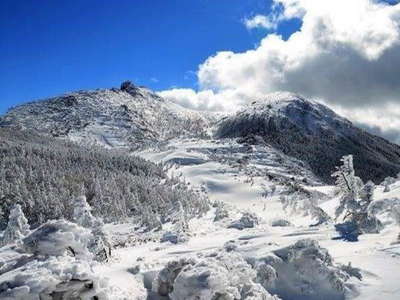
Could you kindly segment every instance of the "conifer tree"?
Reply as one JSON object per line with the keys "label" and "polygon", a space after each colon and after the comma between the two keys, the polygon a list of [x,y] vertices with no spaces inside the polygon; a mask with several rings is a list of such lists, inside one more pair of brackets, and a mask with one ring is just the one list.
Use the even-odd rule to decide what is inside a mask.
{"label": "conifer tree", "polygon": [[336,178],[336,184],[341,195],[340,203],[335,212],[337,218],[344,213],[343,220],[352,223],[357,228],[358,234],[363,233],[378,233],[382,227],[381,222],[374,216],[369,214],[368,209],[369,206],[373,200],[373,196],[375,185],[371,182],[367,182],[367,184],[363,185],[362,180],[358,177],[355,174],[353,163],[353,155],[342,157],[342,166],[338,167],[336,172],[331,175]]}
{"label": "conifer tree", "polygon": [[19,244],[25,236],[29,234],[30,230],[28,222],[19,204],[15,204],[10,212],[8,223],[3,235],[1,242],[2,246],[9,244],[15,244],[13,243]]}
{"label": "conifer tree", "polygon": [[91,212],[91,208],[87,201],[85,196],[80,196],[76,198],[74,204],[73,219],[75,223],[79,225],[92,231],[93,237],[88,246],[90,251],[95,254],[95,258],[100,261],[108,260],[111,255],[111,248],[109,244],[107,236],[103,229],[104,223],[100,219],[93,216]]}
{"label": "conifer tree", "polygon": [[358,202],[360,190],[362,185],[362,181],[359,177],[355,176],[355,172],[353,164],[353,155],[349,155],[345,156],[341,159],[342,164],[332,175],[335,179],[336,185],[338,188],[341,195],[340,203],[335,212],[337,219],[344,211],[345,213],[344,220],[353,218],[353,214],[359,209],[359,204]]}

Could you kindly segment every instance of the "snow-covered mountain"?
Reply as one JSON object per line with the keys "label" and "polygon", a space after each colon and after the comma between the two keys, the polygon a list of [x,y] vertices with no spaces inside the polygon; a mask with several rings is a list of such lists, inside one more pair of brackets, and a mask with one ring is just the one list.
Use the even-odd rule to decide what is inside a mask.
{"label": "snow-covered mountain", "polygon": [[109,148],[118,148],[133,150],[155,142],[161,142],[177,136],[199,136],[204,135],[207,124],[206,118],[195,112],[184,109],[160,97],[146,88],[135,86],[130,81],[122,83],[120,89],[113,88],[90,91],[80,91],[61,96],[22,105],[12,109],[0,119],[0,127],[8,127],[35,130],[41,133],[57,137],[62,137],[87,144],[97,144]]}
{"label": "snow-covered mountain", "polygon": [[279,151],[288,156],[302,161],[319,177],[326,182],[333,182],[330,176],[343,155],[353,154],[355,165],[362,179],[380,182],[387,176],[394,176],[400,172],[400,146],[396,145],[356,127],[348,120],[341,117],[324,105],[304,98],[295,94],[282,92],[268,95],[261,101],[256,101],[234,114],[223,118],[186,109],[177,105],[145,88],[136,86],[127,80],[118,88],[75,92],[67,95],[30,103],[15,107],[0,119],[0,127],[9,127],[21,129],[32,129],[44,134],[68,139],[89,145],[95,144],[108,148],[134,151],[154,145],[166,144],[168,140],[175,138],[207,137],[213,126],[215,138],[239,138],[239,142],[250,144],[264,144]]}
{"label": "snow-covered mountain", "polygon": [[[0,299],[14,300],[37,299],[209,300],[214,299],[251,300],[304,300],[335,299],[373,300],[380,299],[397,300],[400,262],[400,178],[387,178],[379,185],[364,183],[357,176],[378,178],[396,173],[399,162],[399,147],[354,127],[351,123],[324,106],[289,93],[272,94],[234,114],[219,119],[181,108],[146,89],[124,82],[119,89],[84,91],[16,107],[0,119],[0,142]],[[324,185],[333,165],[341,165],[336,174],[337,186]],[[342,154],[354,154],[355,169],[350,155],[340,162],[337,157]]]}
{"label": "snow-covered mountain", "polygon": [[256,101],[233,115],[220,120],[215,135],[219,138],[241,138],[242,142],[257,143],[261,140],[286,154],[308,163],[315,174],[327,182],[332,182],[330,175],[338,164],[343,155],[354,154],[354,163],[360,177],[364,180],[382,181],[386,176],[395,176],[400,170],[400,146],[389,142],[381,137],[376,136],[356,127],[348,120],[341,117],[327,107],[319,103],[308,100],[296,94],[279,92],[268,95],[261,101]]}

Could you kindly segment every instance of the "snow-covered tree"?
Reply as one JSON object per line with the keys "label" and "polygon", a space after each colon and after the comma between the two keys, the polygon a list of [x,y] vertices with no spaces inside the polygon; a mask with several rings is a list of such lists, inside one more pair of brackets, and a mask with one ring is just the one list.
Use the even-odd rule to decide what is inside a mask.
{"label": "snow-covered tree", "polygon": [[344,156],[341,160],[342,165],[338,167],[336,171],[332,175],[335,179],[336,185],[341,196],[340,203],[335,212],[337,219],[345,211],[344,220],[349,220],[354,218],[354,214],[360,209],[359,200],[359,195],[362,184],[361,179],[355,175],[355,172],[353,162],[353,155]]}
{"label": "snow-covered tree", "polygon": [[146,229],[147,230],[153,230],[153,229],[157,230],[161,230],[162,228],[162,224],[158,215],[152,211],[150,207],[145,207],[143,210],[141,218],[142,227],[143,225]]}
{"label": "snow-covered tree", "polygon": [[92,208],[90,206],[87,202],[87,200],[85,196],[80,196],[75,199],[74,203],[74,207],[73,214],[72,218],[75,223],[83,227],[87,228],[91,228],[95,226],[97,222],[97,219],[93,216],[91,212]]}
{"label": "snow-covered tree", "polygon": [[372,203],[375,189],[376,187],[374,183],[372,181],[368,181],[362,188],[360,192],[360,202],[359,200],[361,210],[366,212],[368,208],[368,206]]}
{"label": "snow-covered tree", "polygon": [[[336,184],[339,190],[340,198],[340,203],[335,212],[337,218],[344,213],[343,221],[349,222],[348,226],[356,228],[356,232],[352,232],[356,235],[363,233],[378,233],[382,227],[381,222],[373,215],[369,214],[368,208],[373,200],[373,196],[375,185],[371,182],[367,182],[367,184],[363,185],[362,180],[358,177],[355,174],[352,155],[342,157],[342,166],[338,167],[336,172],[331,175],[336,178]],[[343,224],[347,228],[347,224]]]}
{"label": "snow-covered tree", "polygon": [[30,230],[28,222],[19,204],[15,204],[10,212],[8,223],[3,235],[0,245],[3,246],[9,244],[19,244],[26,235],[30,233]]}
{"label": "snow-covered tree", "polygon": [[177,216],[176,229],[178,231],[184,232],[188,232],[189,231],[189,227],[187,215],[183,206],[181,202],[179,202],[179,207]]}
{"label": "snow-covered tree", "polygon": [[223,219],[225,219],[229,217],[229,211],[226,204],[224,202],[220,201],[215,201],[213,205],[216,208],[215,213],[214,222],[219,221]]}
{"label": "snow-covered tree", "polygon": [[104,225],[101,219],[94,217],[91,212],[91,208],[87,201],[85,196],[80,196],[76,198],[74,204],[73,219],[75,223],[83,227],[91,230],[93,237],[91,238],[88,246],[90,251],[94,254],[96,259],[102,261],[108,260],[111,255],[111,248],[109,244],[107,236],[104,231],[103,228]]}
{"label": "snow-covered tree", "polygon": [[0,128],[0,209],[4,212],[4,217],[0,219],[0,230],[4,230],[7,225],[6,220],[14,203],[19,203],[23,206],[26,217],[31,225],[36,228],[48,220],[65,218],[72,221],[74,207],[70,200],[80,195],[86,195],[91,206],[93,215],[102,217],[105,222],[125,222],[129,218],[140,219],[145,213],[150,212],[149,219],[154,216],[163,223],[168,222],[171,216],[177,212],[179,200],[184,205],[188,219],[202,215],[209,209],[207,195],[201,196],[180,178],[170,178],[164,170],[162,165],[158,165],[138,157],[127,155],[119,151],[107,150],[95,147],[86,148],[73,143],[35,134],[31,132],[17,131]]}

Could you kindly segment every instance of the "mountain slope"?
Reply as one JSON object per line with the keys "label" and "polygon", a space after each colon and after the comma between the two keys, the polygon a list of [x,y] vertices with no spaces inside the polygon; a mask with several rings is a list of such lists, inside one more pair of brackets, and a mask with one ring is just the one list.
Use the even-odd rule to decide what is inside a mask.
{"label": "mountain slope", "polygon": [[55,138],[39,135],[31,131],[22,131],[0,128],[0,230],[4,227],[10,209],[16,202],[21,205],[31,225],[39,225],[48,220],[62,218],[71,219],[74,206],[71,205],[76,197],[85,195],[92,208],[95,215],[103,217],[106,222],[121,221],[131,217],[149,227],[169,219],[183,206],[189,216],[196,216],[208,209],[204,198],[185,184],[177,179],[168,177],[162,166],[150,162],[143,159],[113,150],[108,150],[98,147],[83,147],[67,141],[61,141]]}
{"label": "mountain slope", "polygon": [[254,136],[260,136],[263,141],[280,150],[285,154],[307,162],[315,174],[320,177],[326,182],[332,182],[330,175],[338,164],[341,156],[353,153],[355,166],[359,176],[364,180],[373,180],[378,183],[387,176],[395,176],[400,170],[400,146],[393,144],[382,138],[370,134],[356,127],[349,121],[339,116],[322,104],[307,100],[297,95],[289,93],[275,93],[268,95],[262,102],[255,102],[232,116],[222,119],[217,126],[215,136],[219,138],[233,138],[240,137],[243,142],[256,143]]}
{"label": "mountain slope", "polygon": [[58,137],[63,137],[87,144],[97,144],[109,148],[118,148],[130,150],[134,150],[146,145],[166,140],[178,135],[187,136],[202,136],[207,123],[206,119],[199,114],[184,109],[160,97],[154,93],[142,87],[138,87],[127,81],[122,84],[120,89],[108,89],[89,91],[80,91],[42,101],[25,104],[12,109],[0,119],[0,127],[6,127],[35,130],[40,133]]}

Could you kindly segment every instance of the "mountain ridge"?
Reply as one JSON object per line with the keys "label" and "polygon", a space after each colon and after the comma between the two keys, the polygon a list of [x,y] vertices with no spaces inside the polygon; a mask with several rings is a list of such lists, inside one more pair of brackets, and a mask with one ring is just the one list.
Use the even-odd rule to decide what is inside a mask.
{"label": "mountain ridge", "polygon": [[174,103],[162,98],[150,90],[137,86],[127,81],[122,83],[120,89],[115,88],[73,92],[65,95],[54,97],[21,105],[10,109],[0,120],[0,127],[12,127],[20,129],[33,129],[41,133],[56,137],[61,137],[88,144],[97,144],[109,148],[120,148],[128,150],[135,150],[145,145],[153,144],[179,135],[203,135],[203,125],[208,122],[203,116],[176,106]]}
{"label": "mountain ridge", "polygon": [[98,145],[112,149],[121,149],[128,152],[138,151],[147,147],[157,147],[175,138],[210,138],[210,130],[213,126],[213,134],[215,139],[228,138],[238,139],[243,143],[266,143],[287,155],[303,161],[309,165],[312,171],[326,183],[333,183],[330,176],[343,155],[353,154],[355,158],[355,165],[362,179],[379,182],[388,176],[395,176],[400,170],[400,147],[353,125],[350,121],[340,116],[326,106],[293,93],[281,92],[268,94],[261,100],[253,102],[235,113],[218,118],[212,115],[186,109],[170,101],[143,87],[139,87],[126,80],[117,88],[73,92],[65,95],[24,104],[11,109],[0,119],[0,127],[35,130],[40,133],[89,145]]}

